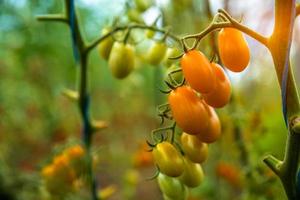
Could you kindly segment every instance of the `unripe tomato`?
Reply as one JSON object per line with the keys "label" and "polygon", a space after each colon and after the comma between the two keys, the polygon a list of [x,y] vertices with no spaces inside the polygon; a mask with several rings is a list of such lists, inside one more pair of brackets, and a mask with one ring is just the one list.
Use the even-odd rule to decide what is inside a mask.
{"label": "unripe tomato", "polygon": [[140,23],[144,23],[143,19],[139,10],[135,9],[129,9],[127,12],[128,19],[133,22]]}
{"label": "unripe tomato", "polygon": [[198,134],[207,130],[209,117],[207,112],[201,99],[191,87],[187,86],[181,86],[172,91],[171,92],[168,98],[168,101],[171,109],[172,115],[179,127],[186,133],[194,135]]}
{"label": "unripe tomato", "polygon": [[182,68],[183,74],[186,79],[186,80],[193,89],[201,93],[209,93],[213,91],[215,89],[216,85],[216,79],[214,71],[210,63],[203,53],[199,51],[195,50],[191,50],[187,52],[186,52],[181,59],[180,63]]}
{"label": "unripe tomato", "polygon": [[203,162],[207,159],[208,155],[208,146],[207,144],[200,141],[197,137],[183,132],[181,136],[181,146],[185,154],[192,162],[197,163],[201,163]]}
{"label": "unripe tomato", "polygon": [[167,49],[167,47],[165,43],[163,42],[154,42],[150,48],[148,53],[147,55],[147,59],[150,64],[154,65],[158,65],[163,59],[166,53]]}
{"label": "unripe tomato", "polygon": [[244,70],[247,66],[249,62],[250,58],[250,51],[247,43],[243,35],[239,30],[232,28],[224,28],[219,32],[218,36],[218,40],[219,52],[222,63],[230,70],[234,72],[240,72]]}
{"label": "unripe tomato", "polygon": [[[181,72],[178,72],[171,74],[171,76],[173,79],[174,80],[178,83],[181,83],[183,80],[183,76]],[[180,69],[179,67],[174,64],[173,65],[169,67],[166,71],[165,80],[168,80],[169,82],[170,79],[168,75],[170,73],[173,71]]]}
{"label": "unripe tomato", "polygon": [[174,62],[175,64],[175,60],[169,58],[172,58],[180,55],[181,53],[178,48],[172,47],[174,48],[168,48],[164,59],[163,62],[163,63],[166,67],[170,67]]}
{"label": "unripe tomato", "polygon": [[189,187],[196,187],[200,185],[204,178],[204,176],[202,168],[200,164],[196,163],[194,163],[188,159],[189,158],[184,157],[184,162],[185,166],[183,174],[179,177],[180,181],[184,184]]}
{"label": "unripe tomato", "polygon": [[214,109],[206,104],[204,104],[207,110],[209,117],[208,122],[208,126],[206,130],[207,131],[200,132],[200,133],[196,135],[200,140],[201,141],[206,143],[210,143],[214,142],[220,137],[221,133],[221,126],[220,121],[217,114]]}
{"label": "unripe tomato", "polygon": [[146,11],[149,7],[150,8],[153,2],[152,0],[135,0],[135,4],[136,4],[138,10],[142,12]]}
{"label": "unripe tomato", "polygon": [[152,39],[154,37],[155,33],[155,31],[151,30],[150,31],[149,29],[145,31],[145,34],[147,38]]}
{"label": "unripe tomato", "polygon": [[227,76],[221,66],[215,63],[213,63],[211,64],[215,72],[217,79],[216,84],[216,88],[211,92],[207,94],[204,94],[202,95],[204,99],[207,104],[216,108],[220,108],[224,106],[229,102],[231,94],[231,86],[229,78]]}
{"label": "unripe tomato", "polygon": [[[110,36],[108,37],[99,43],[98,48],[99,55],[100,55],[103,59],[108,60],[110,54],[114,41],[112,37]],[[110,32],[110,29],[108,28],[104,28],[102,31],[102,35],[104,35]]]}
{"label": "unripe tomato", "polygon": [[112,48],[108,63],[112,73],[116,78],[122,79],[129,75],[129,73],[133,70],[134,66],[134,59],[135,61],[134,54],[134,48],[130,44],[126,44],[118,42],[115,42]]}
{"label": "unripe tomato", "polygon": [[187,199],[188,192],[188,188],[183,184],[176,178],[170,177],[160,173],[157,178],[160,189],[162,192],[164,196],[164,199],[174,199],[183,200]]}
{"label": "unripe tomato", "polygon": [[171,143],[164,141],[164,142],[157,144],[153,151],[152,150],[154,160],[156,164],[159,168],[161,172],[169,176],[173,177],[177,177],[181,175],[183,171],[184,165],[183,160],[181,154],[177,150]]}

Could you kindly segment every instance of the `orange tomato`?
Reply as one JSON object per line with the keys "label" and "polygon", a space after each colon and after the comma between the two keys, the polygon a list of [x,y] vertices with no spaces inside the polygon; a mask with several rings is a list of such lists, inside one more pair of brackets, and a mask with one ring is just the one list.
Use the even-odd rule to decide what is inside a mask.
{"label": "orange tomato", "polygon": [[201,163],[205,161],[207,159],[208,155],[208,145],[199,140],[196,136],[190,135],[186,133],[183,132],[181,136],[181,146],[185,154],[192,162],[197,163]]}
{"label": "orange tomato", "polygon": [[191,87],[187,86],[181,86],[172,91],[171,92],[168,98],[168,101],[171,109],[172,115],[179,127],[185,132],[189,134],[194,135],[198,134],[206,130],[208,126],[208,121],[209,117],[207,112],[204,106],[203,102],[197,94]]}
{"label": "orange tomato", "polygon": [[250,51],[247,43],[243,35],[239,30],[232,28],[224,28],[219,32],[218,36],[218,40],[219,52],[222,63],[230,70],[234,72],[240,72],[244,70],[247,66],[249,64],[250,56]]}
{"label": "orange tomato", "polygon": [[186,52],[183,56],[180,62],[182,69],[183,74],[186,79],[186,80],[192,88],[201,93],[209,93],[215,89],[216,85],[216,78],[213,70],[208,60],[205,56],[204,54],[199,51],[195,50],[191,50],[191,51]]}
{"label": "orange tomato", "polygon": [[217,176],[224,179],[225,180],[231,185],[235,187],[240,187],[242,183],[241,177],[241,173],[239,167],[238,169],[235,165],[222,161],[217,164],[216,171]]}
{"label": "orange tomato", "polygon": [[220,137],[221,133],[221,125],[218,116],[213,108],[204,103],[204,105],[208,113],[209,117],[208,122],[208,126],[206,130],[202,132],[198,132],[200,133],[196,136],[203,142],[208,143],[212,143],[214,142]]}
{"label": "orange tomato", "polygon": [[221,66],[215,63],[211,63],[211,65],[213,68],[215,72],[217,79],[216,87],[211,93],[205,94],[202,95],[204,99],[207,104],[216,108],[220,108],[224,106],[229,102],[231,94],[231,86],[229,78],[227,76]]}

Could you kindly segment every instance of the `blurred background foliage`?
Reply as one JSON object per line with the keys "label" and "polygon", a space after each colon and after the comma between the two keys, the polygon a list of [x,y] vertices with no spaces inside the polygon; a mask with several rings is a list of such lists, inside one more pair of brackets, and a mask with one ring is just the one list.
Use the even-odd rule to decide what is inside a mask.
{"label": "blurred background foliage", "polygon": [[[67,145],[78,142],[81,136],[81,125],[77,105],[61,94],[64,88],[75,89],[78,70],[72,54],[70,33],[67,26],[57,23],[40,23],[35,18],[36,14],[59,13],[63,9],[61,0],[0,0],[0,7],[0,199],[42,199],[40,170],[44,166]],[[269,53],[254,40],[247,38],[251,48],[252,57],[250,67],[239,75],[229,72],[234,90],[231,104],[218,111],[223,127],[222,138],[210,146],[209,160],[203,165],[206,178],[201,186],[191,191],[190,200],[217,199],[284,199],[284,193],[278,180],[262,162],[262,157],[269,152],[282,159],[285,145],[286,132],[281,112],[280,95],[276,78]],[[144,180],[155,172],[150,160],[143,162],[138,160],[150,131],[158,125],[155,106],[166,99],[156,88],[161,87],[162,78],[166,70],[164,66],[154,67],[141,60],[151,41],[145,37],[143,32],[138,32],[134,39],[141,42],[137,45],[142,47],[138,55],[139,67],[125,80],[116,80],[111,75],[106,62],[100,58],[97,51],[93,51],[89,62],[90,88],[92,96],[92,113],[94,117],[109,121],[109,127],[96,135],[94,139],[94,151],[97,156],[96,174],[100,187],[113,186],[115,191],[108,199],[162,199],[156,181]],[[210,20],[207,14],[207,6],[205,0],[157,0],[155,5],[141,15],[146,24],[151,24],[161,11],[164,18],[158,24],[171,27],[171,31],[178,35],[184,35],[199,32],[207,26]],[[98,36],[103,28],[112,22],[115,17],[126,18],[124,11],[126,4],[124,0],[77,0],[76,4],[82,30],[86,39],[90,41]],[[232,15],[238,18],[242,16],[244,23],[264,34],[270,34],[273,26],[273,0],[264,1],[252,0],[247,2],[235,0],[227,1],[210,0],[212,14],[220,7],[226,8]],[[295,38],[293,45],[292,60],[295,66],[299,65],[299,38]],[[208,57],[212,56],[211,45],[208,39],[201,43],[201,49]],[[300,82],[300,71],[295,68],[297,81]],[[295,35],[299,34],[299,22],[296,21]],[[233,172],[231,176],[224,172],[223,168]],[[72,199],[83,199],[75,195]]]}

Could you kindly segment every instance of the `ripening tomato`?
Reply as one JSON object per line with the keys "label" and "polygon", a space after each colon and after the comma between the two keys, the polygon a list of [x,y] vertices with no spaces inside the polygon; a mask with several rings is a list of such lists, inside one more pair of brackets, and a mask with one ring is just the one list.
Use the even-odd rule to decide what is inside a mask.
{"label": "ripening tomato", "polygon": [[156,145],[152,152],[154,160],[156,164],[159,168],[161,172],[169,176],[173,177],[177,177],[181,175],[183,171],[184,166],[182,157],[180,153],[171,143],[165,141]]}
{"label": "ripening tomato", "polygon": [[163,42],[154,42],[150,48],[148,53],[147,55],[147,59],[150,64],[154,65],[158,65],[163,59],[166,53],[167,49],[167,47],[165,43]]}
{"label": "ripening tomato", "polygon": [[203,53],[199,51],[195,50],[191,50],[187,52],[186,52],[181,59],[180,63],[182,68],[183,74],[186,79],[186,80],[193,89],[201,93],[209,93],[213,91],[215,89],[216,85],[216,77],[213,68],[212,68],[210,63]]}
{"label": "ripening tomato", "polygon": [[172,91],[171,92],[168,98],[168,101],[171,109],[172,115],[179,127],[185,132],[189,134],[195,135],[200,133],[206,131],[208,125],[208,121],[209,117],[207,111],[204,106],[203,102],[197,94],[191,87],[187,86],[181,86]]}
{"label": "ripening tomato", "polygon": [[157,178],[160,189],[165,197],[165,199],[173,199],[184,200],[187,198],[188,192],[188,188],[183,184],[176,178],[170,177],[160,173]]}
{"label": "ripening tomato", "polygon": [[205,161],[207,159],[208,155],[208,145],[205,143],[204,143],[197,138],[197,136],[190,135],[186,133],[183,132],[181,136],[181,146],[185,154],[192,162],[197,163],[201,163]]}
{"label": "ripening tomato", "polygon": [[231,86],[229,78],[227,76],[221,66],[215,63],[211,63],[211,65],[213,68],[215,72],[217,79],[216,84],[216,88],[211,92],[207,94],[202,94],[202,95],[204,99],[207,104],[216,108],[220,108],[224,106],[229,102],[231,94]]}
{"label": "ripening tomato", "polygon": [[[108,60],[110,54],[114,41],[112,37],[110,36],[108,37],[99,43],[98,48],[99,55],[100,55],[103,59]],[[102,35],[104,35],[110,32],[110,29],[108,28],[104,28],[102,31]]]}
{"label": "ripening tomato", "polygon": [[134,54],[134,49],[132,45],[119,42],[115,42],[112,48],[108,63],[112,73],[116,78],[121,79],[122,79],[129,75],[129,73],[133,70],[135,61]]}
{"label": "ripening tomato", "polygon": [[184,157],[184,166],[185,166],[183,174],[179,177],[180,181],[184,184],[189,187],[195,187],[199,186],[202,182],[204,178],[204,174],[201,165],[197,163],[194,163],[188,159],[189,158]]}
{"label": "ripening tomato", "polygon": [[204,103],[204,105],[207,111],[209,116],[208,121],[208,126],[206,130],[207,131],[200,132],[196,135],[200,140],[201,141],[206,143],[210,143],[214,142],[220,137],[221,133],[221,126],[220,121],[217,114],[213,108]]}
{"label": "ripening tomato", "polygon": [[249,64],[250,56],[250,51],[247,43],[243,35],[239,30],[232,28],[224,28],[219,32],[218,36],[218,40],[219,52],[222,63],[230,70],[234,72],[240,72],[244,70],[247,66]]}

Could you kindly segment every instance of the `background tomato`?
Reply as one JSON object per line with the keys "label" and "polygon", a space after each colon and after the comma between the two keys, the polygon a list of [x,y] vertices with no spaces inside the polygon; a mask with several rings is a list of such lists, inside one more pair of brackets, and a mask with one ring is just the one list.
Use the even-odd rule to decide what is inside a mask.
{"label": "background tomato", "polygon": [[173,65],[177,60],[171,59],[169,58],[173,58],[178,56],[182,54],[181,53],[178,48],[174,47],[170,48],[168,48],[165,56],[163,60],[163,64],[167,67],[169,67]]}
{"label": "background tomato", "polygon": [[221,133],[221,126],[219,118],[217,114],[213,108],[204,103],[204,104],[209,116],[208,123],[208,128],[204,131],[196,135],[200,140],[201,141],[206,143],[210,143],[214,142],[220,137]]}
{"label": "background tomato", "polygon": [[181,59],[180,63],[182,68],[183,74],[186,79],[186,80],[192,88],[201,93],[208,93],[212,91],[213,91],[216,86],[216,79],[214,71],[205,55],[199,51],[195,50],[191,50],[191,51],[186,52]]}
{"label": "background tomato", "polygon": [[211,63],[211,65],[215,72],[217,78],[216,81],[216,88],[211,92],[207,94],[202,94],[202,95],[204,99],[207,104],[216,108],[220,108],[224,106],[230,101],[231,91],[231,86],[229,78],[227,76],[221,66],[215,63]]}
{"label": "background tomato", "polygon": [[250,51],[247,43],[243,35],[239,30],[232,28],[224,28],[219,32],[218,36],[218,40],[219,52],[222,63],[230,70],[234,72],[240,72],[244,70],[247,66],[249,62],[250,58]]}
{"label": "background tomato", "polygon": [[[99,55],[106,60],[108,60],[110,54],[114,41],[112,37],[110,36],[108,37],[101,42],[99,43],[98,48]],[[110,32],[112,30],[109,28],[104,28],[102,31],[102,35],[104,35]]]}
{"label": "background tomato", "polygon": [[122,79],[128,76],[131,71],[133,70],[135,62],[133,61],[135,60],[134,55],[134,48],[130,44],[126,44],[119,42],[115,42],[112,48],[108,63],[112,73],[116,78]]}
{"label": "background tomato", "polygon": [[203,180],[204,176],[202,168],[200,164],[196,163],[194,163],[191,161],[186,157],[184,157],[184,166],[185,166],[183,174],[178,178],[182,181],[182,183],[189,187],[196,187],[200,185]]}
{"label": "background tomato", "polygon": [[157,144],[153,151],[152,150],[154,160],[161,172],[167,175],[172,177],[176,177],[180,176],[183,172],[184,164],[183,165],[183,160],[181,154],[177,150],[171,143],[164,141],[164,142]]}
{"label": "background tomato", "polygon": [[147,55],[147,59],[150,64],[154,65],[158,65],[162,61],[165,56],[167,49],[167,47],[165,43],[163,42],[153,42],[152,45],[149,50]]}
{"label": "background tomato", "polygon": [[135,4],[138,10],[142,12],[146,11],[149,7],[150,8],[153,3],[153,0],[135,0]]}
{"label": "background tomato", "polygon": [[168,98],[168,100],[172,113],[172,115],[179,127],[185,132],[189,134],[195,135],[200,133],[206,131],[208,124],[208,114],[200,98],[192,88],[188,86],[181,86],[172,91],[171,92]]}
{"label": "background tomato", "polygon": [[190,135],[186,133],[183,132],[181,136],[181,146],[185,154],[191,161],[196,163],[200,163],[204,162],[207,159],[208,155],[208,145],[199,140],[196,136]]}

